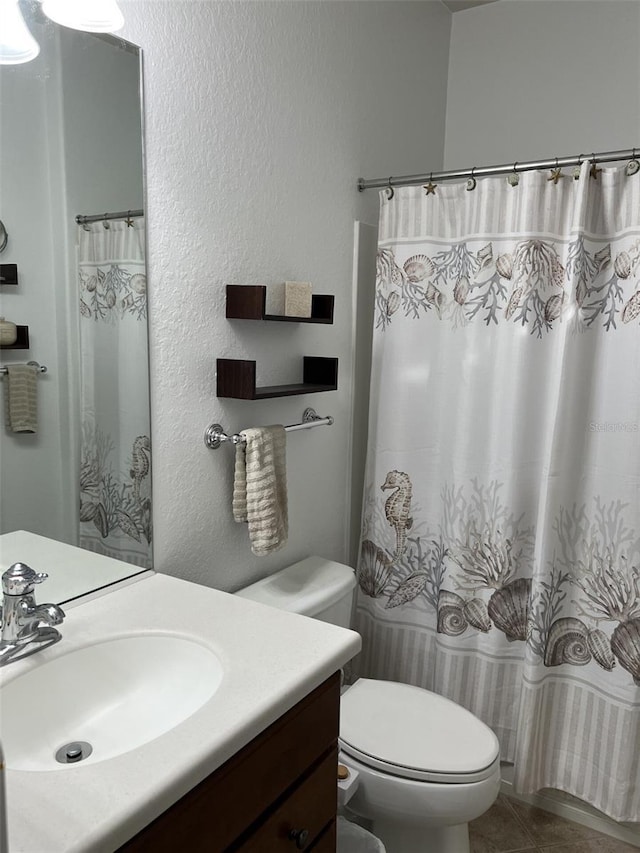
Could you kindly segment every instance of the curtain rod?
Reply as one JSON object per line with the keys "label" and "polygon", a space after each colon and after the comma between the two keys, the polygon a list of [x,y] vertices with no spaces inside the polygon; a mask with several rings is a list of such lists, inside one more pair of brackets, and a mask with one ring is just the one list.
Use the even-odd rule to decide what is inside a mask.
{"label": "curtain rod", "polygon": [[122,219],[129,219],[141,217],[144,215],[144,211],[140,209],[138,210],[133,210],[91,215],[82,215],[78,214],[75,218],[76,224],[84,224],[96,222],[101,222]]}
{"label": "curtain rod", "polygon": [[437,182],[468,178],[478,178],[493,175],[503,175],[533,170],[559,169],[567,167],[580,165],[585,161],[593,163],[602,163],[613,162],[627,159],[637,162],[637,152],[640,152],[640,146],[637,148],[606,152],[594,153],[590,155],[584,154],[538,161],[533,161],[491,166],[475,167],[468,169],[427,173],[423,174],[365,180],[358,178],[357,187],[360,192],[373,188],[389,188],[421,184],[427,182]]}

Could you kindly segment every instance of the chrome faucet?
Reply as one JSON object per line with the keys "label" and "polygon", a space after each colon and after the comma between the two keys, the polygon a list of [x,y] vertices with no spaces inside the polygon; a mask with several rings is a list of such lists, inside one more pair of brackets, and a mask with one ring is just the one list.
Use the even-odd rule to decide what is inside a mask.
{"label": "chrome faucet", "polygon": [[37,573],[24,563],[14,563],[2,576],[2,590],[3,594],[0,648],[0,667],[38,651],[60,640],[61,636],[60,632],[52,626],[61,624],[65,615],[61,608],[54,604],[37,605],[34,596],[34,587],[48,578],[47,573]]}

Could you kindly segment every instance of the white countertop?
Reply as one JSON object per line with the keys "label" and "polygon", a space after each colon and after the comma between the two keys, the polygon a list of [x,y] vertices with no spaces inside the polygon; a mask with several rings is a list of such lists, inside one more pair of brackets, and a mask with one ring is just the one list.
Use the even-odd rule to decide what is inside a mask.
{"label": "white countertop", "polygon": [[[70,610],[61,628],[63,639],[54,646],[0,669],[0,684],[77,647],[121,636],[160,632],[193,639],[212,648],[224,665],[223,681],[214,696],[194,714],[171,731],[130,752],[95,764],[61,766],[60,770],[41,772],[11,770],[11,756],[5,754],[10,853],[109,853],[127,841],[354,656],[362,645],[357,633],[255,603],[239,597],[163,575],[153,576]],[[47,713],[47,696],[42,696],[42,715]]]}

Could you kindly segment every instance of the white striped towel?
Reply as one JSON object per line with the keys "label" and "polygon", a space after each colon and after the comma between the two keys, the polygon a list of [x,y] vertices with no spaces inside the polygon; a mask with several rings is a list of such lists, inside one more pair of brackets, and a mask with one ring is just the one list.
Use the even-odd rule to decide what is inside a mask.
{"label": "white striped towel", "polygon": [[22,364],[7,365],[7,375],[5,381],[5,407],[6,425],[13,433],[37,433],[37,369],[34,365]]}
{"label": "white striped towel", "polygon": [[233,514],[235,522],[248,522],[252,553],[261,556],[276,551],[286,543],[288,534],[288,514],[286,468],[286,434],[282,424],[243,430],[246,443],[237,445],[236,450],[233,501]]}

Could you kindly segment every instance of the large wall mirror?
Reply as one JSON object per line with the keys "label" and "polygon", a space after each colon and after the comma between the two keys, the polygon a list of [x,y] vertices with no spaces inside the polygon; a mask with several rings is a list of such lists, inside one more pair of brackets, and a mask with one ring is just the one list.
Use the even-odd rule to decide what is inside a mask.
{"label": "large wall mirror", "polygon": [[[0,569],[13,557],[12,533],[26,531],[129,563],[132,574],[152,566],[151,466],[143,171],[140,49],[114,36],[90,34],[62,27],[45,18],[36,0],[21,0],[20,8],[41,52],[29,63],[0,66],[0,216],[9,238],[0,256],[5,281],[0,281],[0,316],[17,325],[18,341],[10,345],[11,328],[0,351],[0,388],[3,398],[0,446]],[[88,568],[87,590],[103,585],[104,578],[93,578]],[[37,412],[30,404],[36,394]],[[16,268],[18,284],[11,283]]]}

